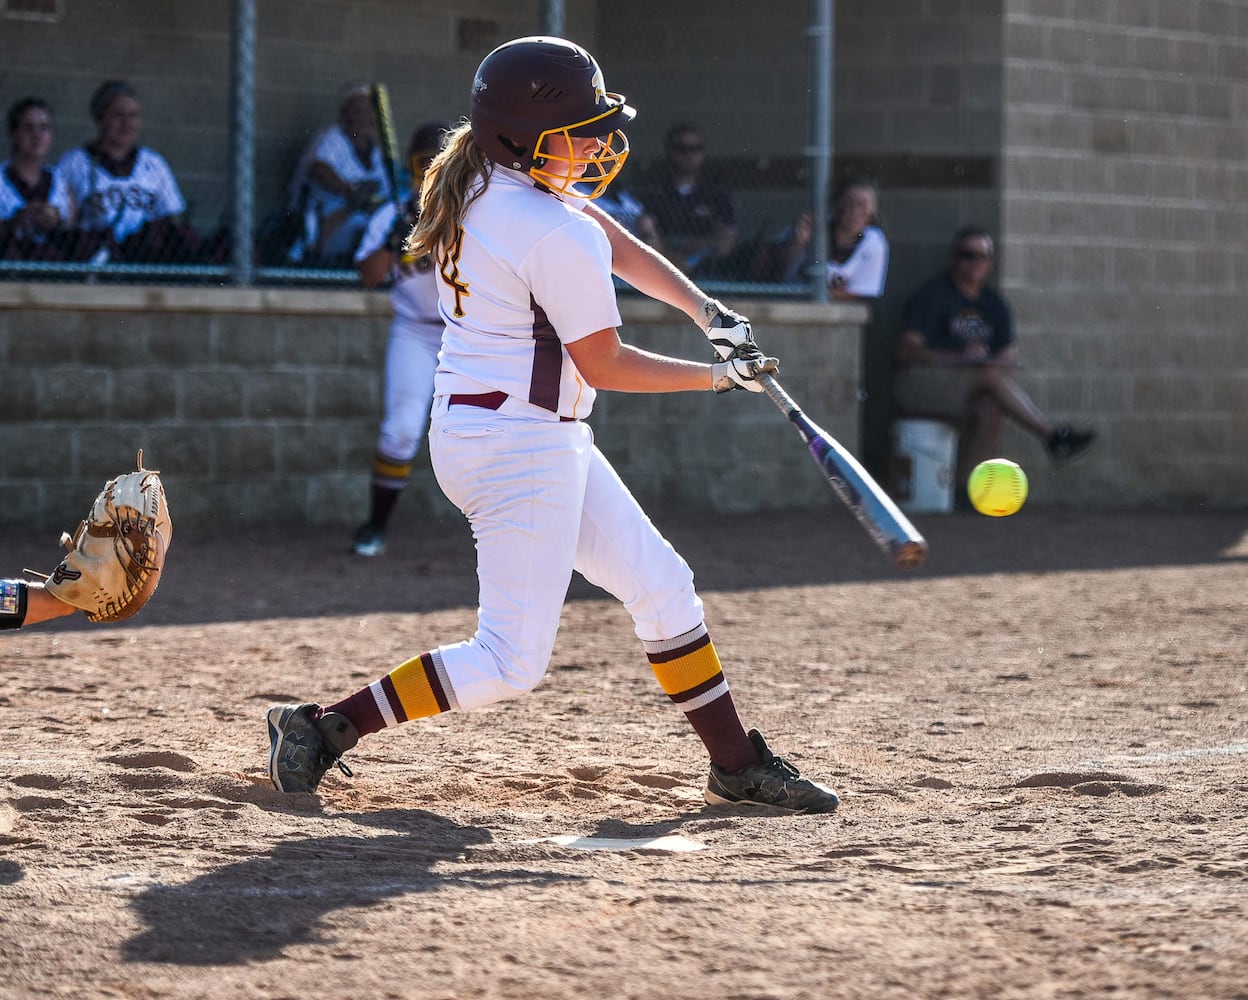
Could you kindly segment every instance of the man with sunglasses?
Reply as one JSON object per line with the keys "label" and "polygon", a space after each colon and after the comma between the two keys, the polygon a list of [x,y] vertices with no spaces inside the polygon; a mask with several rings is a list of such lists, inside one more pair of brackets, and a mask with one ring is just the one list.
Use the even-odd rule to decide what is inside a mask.
{"label": "man with sunglasses", "polygon": [[1051,459],[1062,462],[1082,454],[1092,444],[1096,433],[1055,423],[1043,413],[1012,375],[1019,363],[1010,306],[988,283],[994,260],[994,244],[989,232],[970,224],[958,230],[952,243],[949,269],[917,289],[904,308],[893,395],[901,414],[944,419],[956,423],[964,433],[959,450],[957,476],[959,500],[964,497],[968,473],[981,461],[998,456],[999,438],[1007,417],[1040,439]]}
{"label": "man with sunglasses", "polygon": [[712,278],[730,278],[731,258],[737,243],[735,209],[731,195],[727,189],[706,179],[704,169],[706,159],[704,141],[700,132],[692,123],[680,122],[668,128],[665,138],[665,162],[657,171],[652,184],[642,192],[642,201],[648,208],[657,232],[657,240],[649,240],[686,274]]}

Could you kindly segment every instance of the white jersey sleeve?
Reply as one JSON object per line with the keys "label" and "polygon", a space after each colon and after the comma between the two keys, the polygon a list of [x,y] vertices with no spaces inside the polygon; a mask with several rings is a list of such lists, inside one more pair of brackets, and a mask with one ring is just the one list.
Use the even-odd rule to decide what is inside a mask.
{"label": "white jersey sleeve", "polygon": [[372,254],[383,247],[397,216],[397,210],[393,202],[387,201],[377,208],[369,220],[354,255],[354,261],[357,265]]}
{"label": "white jersey sleeve", "polygon": [[[392,283],[389,290],[390,303],[394,312],[396,328],[428,339],[434,343],[440,343],[443,330],[443,322],[439,308],[438,284],[436,271],[427,259],[409,267],[397,264],[391,268]],[[397,209],[392,202],[386,202],[371,216],[354,258],[357,264],[384,246],[397,216]]]}
{"label": "white jersey sleeve", "polygon": [[852,294],[866,298],[877,298],[882,295],[886,280],[889,258],[889,244],[883,232],[877,227],[871,226],[866,229],[857,247],[843,263],[829,262],[827,266],[829,283],[836,277],[844,278],[845,290]]}

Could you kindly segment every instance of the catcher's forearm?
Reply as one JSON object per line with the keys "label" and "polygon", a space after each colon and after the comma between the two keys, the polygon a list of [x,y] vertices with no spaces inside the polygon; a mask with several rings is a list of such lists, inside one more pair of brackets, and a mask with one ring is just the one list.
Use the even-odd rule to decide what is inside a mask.
{"label": "catcher's forearm", "polygon": [[16,629],[56,618],[74,614],[78,609],[59,600],[47,592],[41,583],[29,583],[23,580],[0,580],[0,629]]}

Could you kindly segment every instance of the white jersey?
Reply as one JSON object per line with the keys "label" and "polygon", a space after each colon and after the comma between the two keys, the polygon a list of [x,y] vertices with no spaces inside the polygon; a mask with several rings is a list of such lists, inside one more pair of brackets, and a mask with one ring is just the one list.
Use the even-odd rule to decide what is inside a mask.
{"label": "white jersey", "polygon": [[579,419],[589,415],[596,393],[576,369],[565,346],[606,328],[616,328],[621,323],[611,271],[612,256],[607,236],[595,219],[572,200],[566,203],[524,174],[496,166],[483,193],[471,203],[463,222],[461,241],[438,252],[440,310],[446,326],[434,395],[503,391],[509,398],[500,411],[533,415],[546,419]]}
{"label": "white jersey", "polygon": [[116,176],[104,169],[85,147],[75,147],[62,157],[57,168],[63,173],[79,207],[79,227],[91,230],[112,230],[117,240],[123,240],[153,220],[180,214],[185,211],[186,205],[172,171],[161,155],[145,147],[139,147],[132,172],[127,176]]}
{"label": "white jersey", "polygon": [[[439,297],[437,273],[432,266],[418,267],[404,267],[396,263],[392,271],[393,283],[390,289],[389,296],[395,319],[411,332],[419,333],[435,342],[440,342],[443,330],[443,320],[439,310]],[[384,246],[398,214],[396,206],[388,200],[372,215],[354,257],[357,264]]]}
{"label": "white jersey", "polygon": [[889,259],[889,247],[886,237],[878,227],[870,226],[863,231],[861,240],[847,259],[842,264],[830,260],[827,265],[827,279],[830,284],[837,277],[843,278],[845,290],[854,295],[869,298],[878,298],[883,294]]}
{"label": "white jersey", "polygon": [[[6,161],[0,165],[0,220],[10,219],[28,204],[27,199],[19,189],[10,175],[10,162]],[[71,220],[73,212],[73,201],[63,173],[58,168],[44,168],[52,177],[46,201],[59,210],[62,225],[68,225]],[[46,234],[39,231],[15,233],[20,237],[29,237],[41,241],[46,240]]]}
{"label": "white jersey", "polygon": [[361,162],[349,137],[339,126],[332,126],[319,135],[301,163],[297,183],[308,182],[309,206],[322,217],[347,207],[347,198],[322,188],[309,178],[306,172],[315,161],[323,162],[333,169],[340,179],[350,184],[368,181],[376,183],[379,198],[389,199],[392,193],[389,179],[379,145],[375,142],[367,165]]}

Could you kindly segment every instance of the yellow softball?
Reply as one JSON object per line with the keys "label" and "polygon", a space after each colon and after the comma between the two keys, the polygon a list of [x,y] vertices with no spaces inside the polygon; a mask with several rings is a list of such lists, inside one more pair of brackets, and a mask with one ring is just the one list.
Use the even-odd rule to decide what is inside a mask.
{"label": "yellow softball", "polygon": [[1012,515],[1021,508],[1028,495],[1028,480],[1022,468],[1013,461],[999,458],[985,461],[975,467],[969,477],[967,487],[970,502],[977,511],[985,515],[997,517]]}

